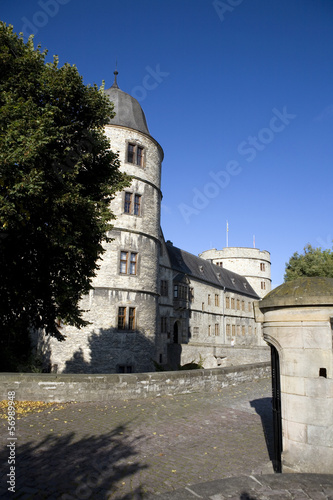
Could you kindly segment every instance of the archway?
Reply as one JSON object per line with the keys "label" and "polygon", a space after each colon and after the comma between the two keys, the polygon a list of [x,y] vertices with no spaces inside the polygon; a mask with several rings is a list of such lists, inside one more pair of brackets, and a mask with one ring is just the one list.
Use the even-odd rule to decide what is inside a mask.
{"label": "archway", "polygon": [[179,331],[178,322],[177,320],[174,324],[173,337],[173,342],[174,344],[178,344],[179,342]]}

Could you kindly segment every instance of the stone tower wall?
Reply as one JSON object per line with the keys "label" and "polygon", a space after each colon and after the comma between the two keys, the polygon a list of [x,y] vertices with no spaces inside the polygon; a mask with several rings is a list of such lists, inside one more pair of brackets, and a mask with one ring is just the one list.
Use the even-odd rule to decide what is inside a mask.
{"label": "stone tower wall", "polygon": [[[47,347],[51,353],[51,364],[60,372],[111,373],[126,370],[141,372],[155,370],[152,361],[156,356],[156,341],[158,313],[160,230],[160,210],[161,194],[160,187],[163,150],[153,138],[137,131],[124,127],[109,125],[105,131],[111,142],[111,149],[118,153],[122,171],[133,177],[131,185],[122,192],[117,193],[111,204],[111,209],[116,218],[113,222],[113,228],[108,235],[113,241],[104,244],[105,251],[99,263],[100,267],[92,283],[94,288],[89,295],[82,299],[80,307],[86,311],[84,317],[91,324],[79,330],[72,327],[63,326],[62,331],[68,339],[63,343],[51,338]],[[144,148],[144,161],[142,167],[127,162],[127,149],[129,141]],[[140,215],[124,213],[125,192],[141,195]],[[118,315],[119,307],[126,308],[126,322],[129,323],[129,308],[135,308],[135,329],[118,330]],[[128,252],[128,272],[124,274],[120,270],[121,252]],[[135,275],[129,272],[129,260],[132,253],[137,255]]]}
{"label": "stone tower wall", "polygon": [[214,249],[207,250],[201,253],[200,257],[209,260],[218,265],[222,263],[223,267],[245,277],[258,295],[262,297],[268,293],[271,289],[271,269],[270,254],[268,251],[264,251],[254,248],[231,247],[227,247],[220,250]]}

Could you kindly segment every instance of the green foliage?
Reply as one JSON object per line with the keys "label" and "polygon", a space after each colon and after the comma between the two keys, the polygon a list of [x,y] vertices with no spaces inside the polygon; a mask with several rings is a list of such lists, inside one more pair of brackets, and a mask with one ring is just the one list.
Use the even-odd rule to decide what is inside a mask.
{"label": "green foliage", "polygon": [[309,244],[304,247],[304,253],[302,254],[295,252],[290,259],[286,266],[284,278],[285,282],[293,280],[300,277],[329,277],[333,278],[333,252],[330,250],[323,250],[320,248],[314,248]]}
{"label": "green foliage", "polygon": [[66,323],[80,327],[85,324],[78,303],[81,296],[89,291],[97,267],[97,262],[103,252],[102,243],[111,227],[110,222],[113,218],[110,203],[114,194],[128,184],[129,178],[120,172],[118,157],[110,149],[110,145],[102,129],[114,115],[112,103],[96,86],[85,86],[76,68],[67,64],[59,68],[57,58],[51,63],[45,63],[46,53],[34,48],[32,37],[26,44],[14,33],[12,27],[0,22],[0,300],[1,350],[10,343],[24,344],[29,328],[44,328],[46,332],[62,340],[63,336],[57,326],[57,317]]}
{"label": "green foliage", "polygon": [[179,367],[179,370],[189,370],[198,369],[202,369],[205,367],[203,366],[204,360],[200,353],[199,357],[199,361],[197,362],[194,360],[193,360],[189,363],[187,363]]}
{"label": "green foliage", "polygon": [[200,364],[195,363],[193,359],[193,361],[189,363],[187,363],[179,367],[179,370],[190,370],[199,369],[202,367],[198,365]]}
{"label": "green foliage", "polygon": [[155,369],[156,372],[160,372],[165,371],[165,368],[160,364],[154,360],[152,359],[151,361],[153,362]]}

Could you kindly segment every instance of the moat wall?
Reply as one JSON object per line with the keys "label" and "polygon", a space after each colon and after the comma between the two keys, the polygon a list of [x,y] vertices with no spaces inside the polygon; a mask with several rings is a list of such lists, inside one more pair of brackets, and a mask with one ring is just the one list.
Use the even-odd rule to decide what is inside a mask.
{"label": "moat wall", "polygon": [[215,391],[228,386],[270,377],[271,373],[271,367],[269,362],[260,363],[238,366],[220,368],[169,372],[157,372],[130,374],[44,374],[4,373],[0,374],[0,399],[5,400],[9,391],[15,391],[16,400],[22,400],[52,402],[69,402],[106,401],[116,399],[130,399],[206,391]]}

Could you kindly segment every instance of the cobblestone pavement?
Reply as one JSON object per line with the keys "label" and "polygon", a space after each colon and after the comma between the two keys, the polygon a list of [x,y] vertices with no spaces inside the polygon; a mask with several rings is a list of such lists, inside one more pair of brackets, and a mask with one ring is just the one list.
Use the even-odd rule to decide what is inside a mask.
{"label": "cobblestone pavement", "polygon": [[6,492],[9,469],[8,460],[9,450],[6,446],[8,436],[7,421],[1,420],[2,442],[4,446],[0,455],[2,498],[33,499],[110,499],[119,500],[142,499],[200,483],[231,477],[272,472],[270,457],[272,439],[271,418],[271,399],[270,378],[226,388],[214,393],[194,393],[182,395],[132,400],[121,400],[96,403],[71,403],[63,404],[23,417],[17,421],[16,472],[16,493]]}
{"label": "cobblestone pavement", "polygon": [[333,475],[309,474],[299,474],[278,474],[242,476],[198,484],[193,486],[189,486],[182,489],[156,496],[149,497],[149,500],[194,500],[198,499],[209,500],[318,500],[333,500]]}

